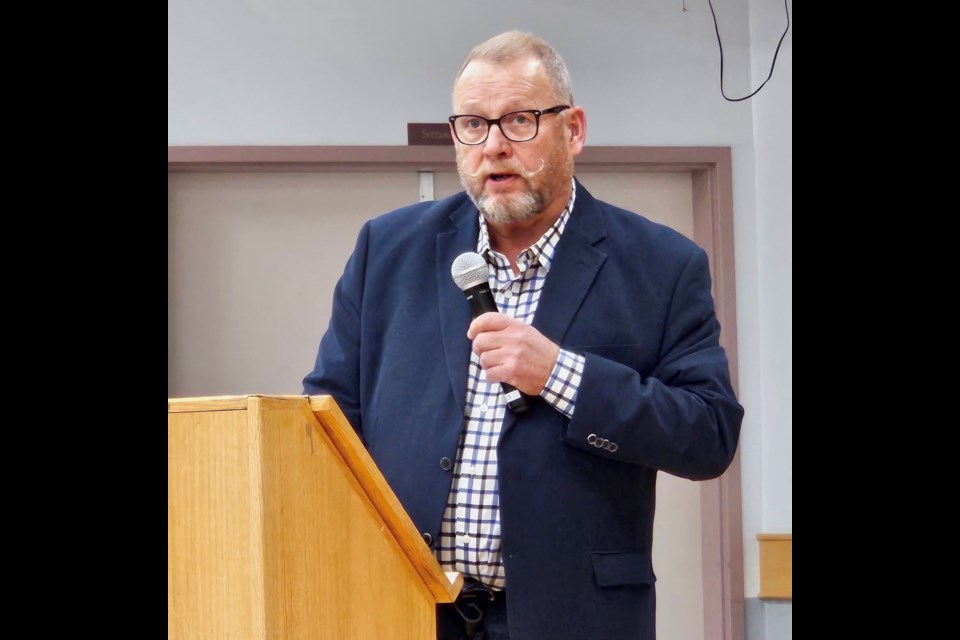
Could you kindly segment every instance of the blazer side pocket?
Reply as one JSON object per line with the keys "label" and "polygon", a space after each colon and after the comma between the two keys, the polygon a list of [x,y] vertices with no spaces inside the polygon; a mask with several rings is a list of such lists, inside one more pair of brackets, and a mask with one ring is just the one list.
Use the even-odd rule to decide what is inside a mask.
{"label": "blazer side pocket", "polygon": [[592,552],[592,560],[597,584],[602,587],[608,587],[630,585],[646,585],[653,584],[656,580],[652,567],[651,554],[640,551],[609,551],[607,552]]}

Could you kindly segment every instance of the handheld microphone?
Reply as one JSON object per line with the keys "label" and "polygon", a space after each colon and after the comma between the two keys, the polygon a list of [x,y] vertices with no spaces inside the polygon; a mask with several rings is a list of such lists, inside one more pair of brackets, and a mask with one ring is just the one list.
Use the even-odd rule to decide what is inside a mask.
{"label": "handheld microphone", "polygon": [[[473,319],[486,312],[498,312],[494,298],[489,286],[488,267],[482,256],[474,252],[467,252],[458,256],[454,261],[451,268],[451,275],[457,286],[464,292],[470,305]],[[528,407],[525,396],[517,389],[506,383],[501,383],[501,389],[508,407],[515,412],[519,413],[525,411]]]}

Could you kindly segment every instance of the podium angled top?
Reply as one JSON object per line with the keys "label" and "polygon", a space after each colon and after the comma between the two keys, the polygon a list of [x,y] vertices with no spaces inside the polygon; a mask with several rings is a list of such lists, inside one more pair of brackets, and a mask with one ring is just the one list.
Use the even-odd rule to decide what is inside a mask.
{"label": "podium angled top", "polygon": [[[176,398],[168,398],[168,413],[232,410],[247,410],[249,398],[301,399],[307,396],[297,395],[282,395],[248,394],[242,395],[196,397]],[[328,396],[313,396],[317,398],[323,398]]]}

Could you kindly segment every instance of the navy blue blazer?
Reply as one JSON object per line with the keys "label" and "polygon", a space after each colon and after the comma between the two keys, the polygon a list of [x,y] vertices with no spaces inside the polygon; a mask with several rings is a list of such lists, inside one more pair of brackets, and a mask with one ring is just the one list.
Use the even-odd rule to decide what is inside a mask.
{"label": "navy blue blazer", "polygon": [[[498,448],[500,506],[510,635],[512,639],[655,638],[655,596],[651,552],[657,470],[697,481],[717,477],[729,466],[736,450],[743,411],[732,390],[726,353],[720,346],[706,253],[675,230],[595,199],[578,181],[576,204],[556,251],[532,325],[563,348],[586,355],[586,364],[571,420],[537,397],[525,414],[507,413]],[[450,265],[461,252],[476,250],[479,212],[463,192],[445,199],[408,206],[366,222],[335,291],[329,328],[321,340],[314,370],[303,379],[304,394],[332,394],[418,528],[436,542],[451,483],[451,470],[441,467],[442,458],[454,459],[463,422],[470,343],[465,335],[471,320],[469,304],[450,276]]]}

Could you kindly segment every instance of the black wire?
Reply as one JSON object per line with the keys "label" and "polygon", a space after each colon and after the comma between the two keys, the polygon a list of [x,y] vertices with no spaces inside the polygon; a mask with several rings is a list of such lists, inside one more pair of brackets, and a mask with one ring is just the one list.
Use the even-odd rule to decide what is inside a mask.
{"label": "black wire", "polygon": [[712,14],[720,52],[720,82],[721,94],[726,100],[735,102],[749,99],[758,93],[772,76],[777,56],[784,38],[789,30],[790,22],[789,13],[786,0],[784,2],[787,20],[787,25],[785,30],[781,36],[776,49],[768,76],[758,88],[749,95],[739,98],[728,98],[723,91],[723,72],[724,62],[722,45],[718,28],[716,15],[711,0],[707,0]]}

